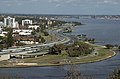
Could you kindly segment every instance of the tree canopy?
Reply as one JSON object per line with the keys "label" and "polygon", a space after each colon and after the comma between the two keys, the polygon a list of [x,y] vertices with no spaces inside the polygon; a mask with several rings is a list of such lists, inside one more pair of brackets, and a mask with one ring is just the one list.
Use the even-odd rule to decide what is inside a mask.
{"label": "tree canopy", "polygon": [[89,54],[93,51],[93,47],[90,45],[83,42],[75,42],[74,44],[70,45],[66,45],[62,44],[58,45],[55,45],[49,49],[49,53],[52,54],[60,54],[63,52],[61,51],[66,51],[66,54],[67,52],[69,57],[74,57],[83,56]]}
{"label": "tree canopy", "polygon": [[13,32],[12,28],[8,31],[7,35],[6,42],[7,47],[10,47],[14,44],[14,40],[12,34],[12,30]]}

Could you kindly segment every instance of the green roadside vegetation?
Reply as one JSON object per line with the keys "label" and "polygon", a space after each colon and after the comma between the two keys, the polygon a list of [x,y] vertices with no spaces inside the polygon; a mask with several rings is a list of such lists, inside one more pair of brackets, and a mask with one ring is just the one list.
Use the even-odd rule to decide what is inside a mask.
{"label": "green roadside vegetation", "polygon": [[39,33],[39,37],[40,35],[45,41],[42,43],[47,42],[56,41],[57,37],[55,35],[51,35],[46,32],[44,33]]}
{"label": "green roadside vegetation", "polygon": [[[105,47],[99,46],[92,44],[90,44],[82,42],[77,42],[79,43],[75,43],[74,45],[69,45],[67,46],[62,44],[58,45],[56,45],[50,48],[49,50],[49,54],[41,56],[40,56],[33,58],[27,58],[18,60],[18,62],[14,62],[13,60],[13,62],[7,61],[1,61],[0,66],[1,67],[22,67],[37,66],[55,66],[69,64],[75,64],[86,63],[90,63],[99,61],[107,59],[112,57],[116,55],[116,53],[112,51],[110,50],[112,49],[106,49]],[[27,63],[35,63],[38,65],[24,65]],[[18,63],[22,63],[20,62],[24,63],[22,65],[18,65]]]}
{"label": "green roadside vegetation", "polygon": [[[111,57],[115,55],[115,52],[111,51],[110,46],[110,45],[105,46],[109,49],[104,48],[101,46],[99,46],[83,42],[79,41],[80,42],[75,42],[74,44],[68,45],[61,44],[57,45],[55,45],[49,49],[49,54],[43,56],[39,56],[34,58],[28,58],[12,61],[1,61],[0,63],[0,67],[18,67],[23,65],[19,65],[17,64],[22,62],[24,66],[49,66],[69,64],[86,63],[100,61]],[[33,35],[39,39],[37,41],[40,43],[45,43],[53,41],[56,41],[57,39],[58,38],[54,35],[50,35],[47,30],[47,29],[54,30],[58,29],[59,27],[60,26],[65,25],[63,24],[70,26],[68,27],[73,26],[81,25],[81,23],[76,22],[72,22],[68,23],[70,22],[57,21],[53,21],[53,24],[48,27],[50,28],[47,28],[44,24],[39,26],[41,27],[36,30],[34,28],[33,31],[32,35]],[[24,63],[35,63],[38,65],[24,65]],[[79,35],[80,38],[86,38],[86,35]],[[91,40],[87,40],[85,41],[92,42],[90,41],[94,42],[95,39],[89,39]],[[46,23],[48,21],[42,20],[42,22]],[[10,47],[13,45],[9,44],[12,45],[8,47]],[[64,39],[67,40],[67,38]],[[69,30],[68,28],[67,30]],[[58,27],[55,27],[56,26]]]}
{"label": "green roadside vegetation", "polygon": [[98,50],[98,55],[90,56],[89,56],[85,58],[74,60],[71,62],[76,63],[90,63],[104,60],[112,57],[116,55],[116,53],[107,49],[101,48]]}
{"label": "green roadside vegetation", "polygon": [[76,56],[78,57],[70,57],[66,51],[62,51],[62,53],[57,55],[58,54],[54,55],[56,54],[52,55],[49,55],[41,56],[37,58],[32,58],[24,59],[22,60],[26,63],[37,63],[39,67],[40,66],[50,66],[57,65],[72,64],[87,63],[95,62],[107,59],[112,57],[117,54],[109,49],[104,48],[99,46],[97,46],[94,48],[98,50],[96,52],[98,53],[96,55],[92,53],[91,54]]}

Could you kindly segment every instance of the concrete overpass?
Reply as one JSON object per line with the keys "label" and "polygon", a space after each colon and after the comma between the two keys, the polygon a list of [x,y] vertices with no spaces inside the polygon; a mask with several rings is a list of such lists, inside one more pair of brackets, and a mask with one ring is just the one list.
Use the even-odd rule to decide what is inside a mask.
{"label": "concrete overpass", "polygon": [[[61,34],[57,33],[62,30],[60,30],[60,29],[56,31],[53,32],[57,34],[57,38],[58,36],[60,40],[58,41],[53,42],[45,44],[38,44],[30,45],[15,47],[7,49],[1,50],[0,55],[0,61],[5,60],[11,59],[10,58],[10,56],[17,56],[23,58],[27,56],[28,57],[32,57],[30,56],[34,57],[38,57],[36,56],[47,54],[48,53],[47,49],[48,50],[49,47],[51,47],[56,44],[56,45],[59,44],[63,44],[70,41],[70,38]],[[44,51],[45,49],[46,51]]]}

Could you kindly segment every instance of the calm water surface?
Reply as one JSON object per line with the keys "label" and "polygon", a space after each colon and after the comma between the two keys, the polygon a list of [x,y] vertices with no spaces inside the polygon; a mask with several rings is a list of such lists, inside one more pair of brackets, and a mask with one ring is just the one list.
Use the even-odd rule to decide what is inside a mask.
{"label": "calm water surface", "polygon": [[92,38],[94,38],[98,41],[104,42],[104,44],[110,44],[108,43],[113,44],[120,44],[120,20],[105,20],[101,19],[103,20],[91,19],[70,19],[66,21],[74,21],[83,22],[81,23],[86,24],[75,28],[73,33],[72,34],[72,35],[85,34],[89,37]]}
{"label": "calm water surface", "polygon": [[[76,27],[74,30],[73,35],[80,34],[85,34],[92,38],[94,38],[100,41],[104,41],[105,42],[104,44],[110,43],[111,44],[120,44],[120,21],[110,20],[103,20],[87,19],[64,19],[67,21],[79,21],[85,24],[86,25],[79,26],[81,27]],[[3,75],[7,75],[14,76],[18,75],[19,76],[23,78],[21,79],[63,79],[63,78],[68,70],[68,66],[66,64],[65,66],[49,67],[39,67],[23,68],[0,68],[0,74]],[[78,71],[79,69],[82,74],[82,75],[87,76],[91,76],[95,79],[106,79],[113,71],[116,67],[120,67],[120,53],[116,53],[118,54],[114,57],[100,62],[84,64],[79,64],[77,65]]]}

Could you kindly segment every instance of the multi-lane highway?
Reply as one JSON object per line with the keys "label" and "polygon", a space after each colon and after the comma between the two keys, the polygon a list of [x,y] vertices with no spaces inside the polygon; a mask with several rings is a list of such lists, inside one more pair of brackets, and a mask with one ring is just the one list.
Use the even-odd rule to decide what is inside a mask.
{"label": "multi-lane highway", "polygon": [[47,31],[51,34],[53,34],[58,38],[56,39],[60,39],[58,41],[46,43],[47,44],[40,44],[28,45],[24,46],[14,47],[2,50],[1,49],[0,55],[9,54],[11,55],[9,56],[16,56],[21,55],[19,56],[23,55],[25,56],[25,55],[29,56],[28,55],[32,56],[31,55],[37,56],[35,55],[43,55],[48,53],[49,46],[50,47],[51,47],[56,44],[61,44],[66,43],[70,41],[70,38],[66,36],[61,33],[58,33],[63,29],[57,29],[59,30],[49,31],[51,30]]}

